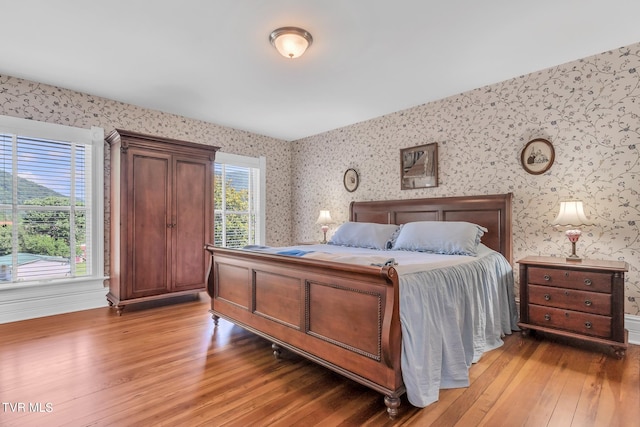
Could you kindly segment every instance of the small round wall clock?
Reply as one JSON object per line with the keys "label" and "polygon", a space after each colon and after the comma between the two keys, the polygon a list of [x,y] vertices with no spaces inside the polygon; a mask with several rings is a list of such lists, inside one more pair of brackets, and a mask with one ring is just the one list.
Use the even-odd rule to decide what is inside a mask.
{"label": "small round wall clock", "polygon": [[549,170],[554,162],[555,156],[554,147],[548,140],[540,138],[529,141],[521,152],[521,162],[522,166],[528,173],[536,175],[541,174]]}
{"label": "small round wall clock", "polygon": [[347,191],[352,192],[356,190],[359,184],[359,177],[357,172],[354,168],[349,168],[344,172],[343,182],[344,186]]}

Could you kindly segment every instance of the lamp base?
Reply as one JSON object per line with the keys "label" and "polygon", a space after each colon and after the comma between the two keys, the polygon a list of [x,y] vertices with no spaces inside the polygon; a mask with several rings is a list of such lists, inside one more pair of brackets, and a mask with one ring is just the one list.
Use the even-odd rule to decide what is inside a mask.
{"label": "lamp base", "polygon": [[572,254],[566,257],[566,261],[573,262],[581,262],[582,258],[576,255],[576,244],[579,239],[581,234],[581,230],[567,230],[566,235],[571,243],[572,245]]}

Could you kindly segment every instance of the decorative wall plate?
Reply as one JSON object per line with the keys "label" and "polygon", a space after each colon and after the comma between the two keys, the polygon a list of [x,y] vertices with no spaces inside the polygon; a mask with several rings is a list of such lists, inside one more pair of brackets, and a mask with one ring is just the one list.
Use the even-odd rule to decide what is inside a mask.
{"label": "decorative wall plate", "polygon": [[352,192],[356,190],[359,184],[359,177],[357,172],[354,168],[349,168],[344,172],[343,182],[344,186],[347,191]]}
{"label": "decorative wall plate", "polygon": [[550,169],[554,161],[555,157],[554,147],[548,140],[540,138],[536,138],[527,143],[521,153],[521,162],[522,166],[528,173],[536,175],[541,174]]}

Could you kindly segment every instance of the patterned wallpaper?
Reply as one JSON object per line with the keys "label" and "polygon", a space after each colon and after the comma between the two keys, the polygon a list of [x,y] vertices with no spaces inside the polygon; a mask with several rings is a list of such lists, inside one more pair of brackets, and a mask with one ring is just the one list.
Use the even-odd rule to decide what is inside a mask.
{"label": "patterned wallpaper", "polygon": [[[293,238],[297,242],[321,239],[321,232],[315,221],[321,209],[329,209],[336,223],[328,234],[340,223],[347,220],[349,201],[356,200],[399,199],[513,192],[514,260],[530,255],[567,256],[571,248],[563,232],[551,227],[561,200],[575,197],[584,201],[586,213],[595,225],[584,229],[576,251],[584,257],[627,261],[631,267],[626,277],[626,313],[640,316],[640,43],[463,93],[458,95],[297,141],[293,145]],[[400,190],[400,149],[438,141],[439,186],[435,188]],[[555,147],[555,161],[550,170],[541,175],[530,175],[520,166],[520,154],[527,142],[535,138],[547,138]],[[360,187],[350,194],[343,188],[342,179],[345,169],[353,167],[360,173]]]}
{"label": "patterned wallpaper", "polygon": [[[516,260],[530,254],[564,256],[571,251],[564,234],[549,225],[556,215],[560,199],[577,198],[584,200],[587,214],[595,225],[585,229],[576,251],[584,257],[626,260],[631,267],[626,279],[626,313],[640,315],[640,75],[640,43],[477,89],[458,95],[291,143],[220,126],[7,76],[0,76],[0,114],[81,127],[100,126],[107,133],[118,128],[220,146],[222,151],[238,154],[267,157],[267,245],[280,245],[321,239],[321,232],[315,222],[320,209],[329,209],[336,223],[347,221],[349,201],[354,200],[396,199],[514,192],[514,256]],[[400,190],[400,149],[438,141],[439,167],[439,186],[433,189]],[[554,144],[556,156],[553,168],[541,175],[530,175],[520,167],[520,152],[529,139],[547,138]],[[360,173],[360,187],[353,193],[348,193],[341,184],[344,171],[352,166]],[[108,176],[106,177],[105,229],[109,228]],[[109,153],[104,164],[108,171]]]}
{"label": "patterned wallpaper", "polygon": [[[267,244],[276,246],[289,244],[291,233],[291,187],[290,182],[291,170],[291,145],[279,140],[196,120],[142,108],[98,97],[7,76],[0,76],[0,114],[84,128],[98,126],[103,128],[106,136],[115,128],[124,129],[154,135],[219,146],[221,151],[235,154],[266,157],[267,172],[266,183],[268,188],[278,188],[278,192],[268,192],[266,196],[267,201],[266,236]],[[109,183],[110,154],[107,144],[105,152],[105,246],[107,253],[105,264],[105,274],[109,272],[109,228],[110,224]]]}

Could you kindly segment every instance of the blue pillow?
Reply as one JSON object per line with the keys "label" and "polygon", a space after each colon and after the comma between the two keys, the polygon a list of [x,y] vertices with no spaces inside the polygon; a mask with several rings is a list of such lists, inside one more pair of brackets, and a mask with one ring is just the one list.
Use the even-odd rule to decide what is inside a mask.
{"label": "blue pillow", "polygon": [[466,222],[428,221],[420,221],[404,224],[392,248],[393,250],[403,250],[429,252],[440,254],[461,255],[477,256],[477,247],[480,242],[482,235],[488,230],[478,225]]}
{"label": "blue pillow", "polygon": [[394,224],[384,224],[360,222],[347,222],[339,226],[328,243],[334,245],[378,249],[389,249],[392,245],[394,235],[400,227]]}

